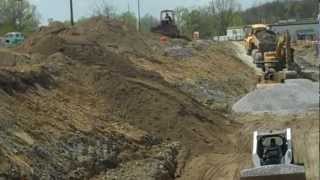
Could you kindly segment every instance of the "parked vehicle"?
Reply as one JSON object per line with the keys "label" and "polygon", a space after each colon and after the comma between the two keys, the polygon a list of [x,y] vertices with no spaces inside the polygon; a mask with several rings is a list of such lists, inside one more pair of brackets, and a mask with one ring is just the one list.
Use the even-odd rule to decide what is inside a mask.
{"label": "parked vehicle", "polygon": [[25,40],[25,36],[22,33],[18,32],[9,32],[11,33],[7,33],[5,36],[5,42],[6,46],[10,47],[19,45],[20,44]]}
{"label": "parked vehicle", "polygon": [[5,39],[2,37],[0,37],[0,47],[4,47],[5,45]]}

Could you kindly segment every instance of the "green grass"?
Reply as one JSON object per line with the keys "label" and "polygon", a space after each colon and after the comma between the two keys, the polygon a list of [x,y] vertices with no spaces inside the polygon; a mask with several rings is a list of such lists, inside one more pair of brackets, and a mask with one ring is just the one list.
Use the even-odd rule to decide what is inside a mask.
{"label": "green grass", "polygon": [[2,36],[9,32],[11,32],[15,31],[15,27],[12,25],[7,24],[4,24],[0,25],[0,36]]}

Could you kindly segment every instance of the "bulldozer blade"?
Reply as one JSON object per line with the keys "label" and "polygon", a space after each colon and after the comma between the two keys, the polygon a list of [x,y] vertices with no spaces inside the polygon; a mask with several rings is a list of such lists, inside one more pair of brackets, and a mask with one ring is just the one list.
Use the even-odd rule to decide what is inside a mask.
{"label": "bulldozer blade", "polygon": [[264,176],[259,176],[245,177],[241,177],[240,180],[306,180],[305,175],[304,173],[300,174],[302,173],[297,173],[295,174],[286,174],[288,175],[284,174],[280,175]]}
{"label": "bulldozer blade", "polygon": [[298,73],[295,71],[286,71],[286,79],[297,79],[298,77]]}
{"label": "bulldozer blade", "polygon": [[303,166],[291,165],[287,165],[281,164],[283,165],[273,165],[263,166],[251,169],[243,170],[241,173],[240,180],[306,180],[305,171]]}

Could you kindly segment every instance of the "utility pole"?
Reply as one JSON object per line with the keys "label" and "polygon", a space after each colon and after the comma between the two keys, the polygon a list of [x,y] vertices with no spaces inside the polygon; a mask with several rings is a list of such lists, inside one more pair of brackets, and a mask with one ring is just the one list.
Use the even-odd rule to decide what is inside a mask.
{"label": "utility pole", "polygon": [[17,17],[16,22],[15,22],[19,31],[20,30],[22,29],[22,21],[23,11],[22,13],[23,9],[22,11],[23,0],[17,0],[17,15],[16,13]]}
{"label": "utility pole", "polygon": [[70,20],[72,27],[74,25],[74,21],[73,8],[73,0],[70,0]]}
{"label": "utility pole", "polygon": [[140,0],[138,0],[138,31],[140,31],[141,27],[141,18],[140,5]]}
{"label": "utility pole", "polygon": [[130,3],[128,1],[128,8],[127,6],[128,10],[128,14],[130,11]]}

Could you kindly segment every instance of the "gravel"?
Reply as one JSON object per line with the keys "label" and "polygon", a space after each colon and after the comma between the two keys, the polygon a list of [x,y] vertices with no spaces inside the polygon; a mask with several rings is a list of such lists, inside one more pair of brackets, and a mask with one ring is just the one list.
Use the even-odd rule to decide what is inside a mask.
{"label": "gravel", "polygon": [[303,79],[296,79],[292,80],[288,80],[283,84],[278,84],[270,87],[260,88],[250,93],[237,102],[232,108],[233,112],[238,113],[273,113],[277,114],[281,113],[288,114],[299,113],[317,110],[319,110],[319,83],[315,83],[309,80]]}
{"label": "gravel", "polygon": [[193,55],[192,48],[181,47],[179,46],[175,46],[173,47],[169,47],[165,49],[165,55],[171,57],[177,58],[180,59],[187,58],[191,58]]}

